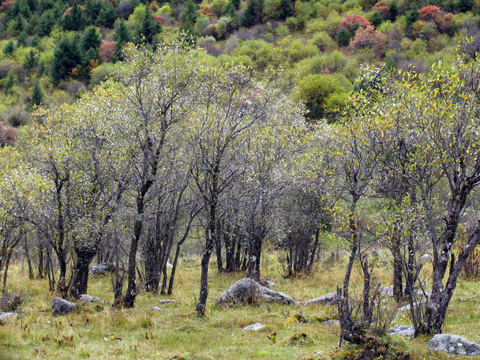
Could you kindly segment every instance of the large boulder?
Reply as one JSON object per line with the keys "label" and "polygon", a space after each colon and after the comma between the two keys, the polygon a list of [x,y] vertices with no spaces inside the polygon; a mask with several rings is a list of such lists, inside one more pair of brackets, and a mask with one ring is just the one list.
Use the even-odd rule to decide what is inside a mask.
{"label": "large boulder", "polygon": [[59,297],[55,297],[52,302],[51,310],[53,315],[55,316],[62,315],[66,315],[72,313],[77,308],[77,304],[68,301]]}
{"label": "large boulder", "polygon": [[90,266],[89,269],[89,274],[92,275],[96,275],[103,274],[107,272],[112,272],[116,270],[116,268],[114,264],[112,263],[101,263],[99,264]]}
{"label": "large boulder", "polygon": [[462,355],[480,355],[480,345],[474,343],[466,339],[456,335],[448,334],[437,334],[430,340],[427,346],[429,349],[446,352],[451,354]]}
{"label": "large boulder", "polygon": [[281,292],[276,292],[264,286],[249,278],[244,278],[236,282],[228,289],[217,298],[214,304],[216,306],[228,306],[237,304],[254,302],[259,303],[271,303],[273,302],[288,305],[297,305],[298,303],[291,297]]}
{"label": "large boulder", "polygon": [[332,292],[317,298],[310,300],[299,303],[302,305],[336,305],[337,303],[337,296],[336,292]]}

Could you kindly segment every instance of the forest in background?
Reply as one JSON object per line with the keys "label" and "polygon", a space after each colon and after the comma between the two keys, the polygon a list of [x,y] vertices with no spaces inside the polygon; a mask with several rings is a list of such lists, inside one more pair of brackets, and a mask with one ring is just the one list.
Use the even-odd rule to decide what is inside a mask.
{"label": "forest in background", "polygon": [[[115,62],[121,58],[120,51],[127,43],[144,44],[152,48],[175,39],[179,30],[185,32],[221,64],[234,59],[255,69],[258,77],[271,76],[271,71],[284,69],[282,86],[293,99],[302,101],[307,105],[310,119],[326,118],[333,122],[345,105],[363,64],[372,64],[405,70],[411,69],[423,74],[433,63],[442,60],[447,64],[454,61],[456,48],[464,38],[479,36],[479,4],[473,0],[424,1],[392,0],[330,1],[252,0],[246,1],[232,0],[152,2],[132,1],[107,1],[1,0],[0,8],[0,120],[4,124],[1,143],[12,142],[17,128],[29,122],[32,108],[40,105],[50,107],[71,102],[112,74],[115,69]],[[472,57],[478,49],[480,40],[476,40],[463,49],[464,53]]]}

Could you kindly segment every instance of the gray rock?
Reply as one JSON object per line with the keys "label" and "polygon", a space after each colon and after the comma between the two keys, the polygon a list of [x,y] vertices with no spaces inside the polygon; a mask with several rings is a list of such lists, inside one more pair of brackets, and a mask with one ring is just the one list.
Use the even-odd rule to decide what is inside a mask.
{"label": "gray rock", "polygon": [[323,321],[321,324],[333,326],[334,325],[340,325],[340,321],[338,320],[325,320],[327,321]]}
{"label": "gray rock", "polygon": [[272,303],[270,302],[280,303],[286,305],[295,305],[299,304],[291,297],[281,292],[276,292],[264,286],[249,278],[244,278],[236,282],[228,289],[217,298],[214,304],[216,306],[228,306],[243,303],[249,303],[253,302],[262,303]]}
{"label": "gray rock", "polygon": [[242,331],[256,331],[261,329],[265,327],[265,325],[261,325],[260,323],[256,323],[249,325],[243,328]]}
{"label": "gray rock", "polygon": [[68,301],[59,297],[55,297],[52,302],[51,310],[53,315],[55,316],[62,315],[66,315],[71,313],[77,308],[77,304]]}
{"label": "gray rock", "polygon": [[380,288],[380,296],[385,297],[392,297],[394,296],[393,289],[393,285],[391,286],[382,288],[381,290]]}
{"label": "gray rock", "polygon": [[79,298],[82,303],[99,302],[103,303],[104,302],[101,298],[85,294],[81,294]]}
{"label": "gray rock", "polygon": [[275,286],[275,283],[272,281],[265,279],[262,278],[257,282],[261,285],[271,289],[272,288]]}
{"label": "gray rock", "polygon": [[397,325],[393,327],[388,331],[390,335],[402,336],[413,337],[415,331],[413,326],[403,325]]}
{"label": "gray rock", "polygon": [[161,308],[157,307],[150,307],[149,310],[158,311],[163,311]]}
{"label": "gray rock", "polygon": [[0,312],[0,321],[3,321],[10,318],[17,317],[18,315],[18,313],[10,312]]}
{"label": "gray rock", "polygon": [[423,255],[419,257],[419,261],[422,263],[429,261],[433,261],[433,259],[432,255],[428,254],[423,254]]}
{"label": "gray rock", "polygon": [[430,341],[427,346],[430,349],[438,351],[443,351],[451,354],[462,355],[480,355],[480,345],[474,343],[464,338],[460,337],[456,335],[448,334],[436,334]]}
{"label": "gray rock", "polygon": [[99,264],[90,266],[89,269],[89,274],[92,275],[96,275],[103,274],[107,272],[112,272],[116,270],[116,268],[114,264],[112,263],[101,263]]}
{"label": "gray rock", "polygon": [[[399,308],[398,311],[403,311],[410,310],[411,307],[410,304],[406,304],[408,305],[405,305]],[[415,302],[414,301],[413,306],[416,308],[422,305],[424,303],[422,302]]]}
{"label": "gray rock", "polygon": [[337,296],[336,292],[332,292],[317,298],[299,303],[302,305],[336,305],[337,297]]}
{"label": "gray rock", "polygon": [[168,269],[174,268],[173,267],[173,265],[167,262],[166,267]]}
{"label": "gray rock", "polygon": [[159,304],[173,303],[177,300],[164,299],[160,299],[162,300],[159,300]]}

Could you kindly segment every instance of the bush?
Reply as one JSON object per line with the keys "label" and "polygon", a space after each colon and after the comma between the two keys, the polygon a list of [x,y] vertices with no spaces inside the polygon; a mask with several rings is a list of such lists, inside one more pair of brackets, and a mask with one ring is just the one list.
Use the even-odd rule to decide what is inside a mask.
{"label": "bush", "polygon": [[90,74],[90,87],[96,86],[97,85],[104,81],[114,74],[115,70],[115,65],[111,63],[102,63],[97,67],[92,70]]}
{"label": "bush", "polygon": [[3,312],[13,312],[17,310],[25,301],[26,296],[24,295],[26,294],[10,292],[6,289],[4,290],[3,291],[2,296],[0,299],[0,311]]}

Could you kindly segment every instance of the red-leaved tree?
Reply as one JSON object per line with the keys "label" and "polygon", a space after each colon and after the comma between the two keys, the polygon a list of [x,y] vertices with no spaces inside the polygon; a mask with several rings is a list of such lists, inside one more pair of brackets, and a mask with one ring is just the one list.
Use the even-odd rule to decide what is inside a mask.
{"label": "red-leaved tree", "polygon": [[433,5],[428,5],[419,10],[419,14],[420,18],[421,19],[425,21],[436,21],[441,14],[441,8],[437,6]]}
{"label": "red-leaved tree", "polygon": [[348,31],[351,32],[355,30],[356,28],[361,27],[365,28],[368,26],[372,25],[372,23],[366,19],[366,18],[359,14],[349,14],[345,16],[345,18],[341,20],[339,27],[339,29],[343,29]]}
{"label": "red-leaved tree", "polygon": [[112,60],[113,56],[115,53],[116,46],[116,42],[114,41],[108,41],[102,40],[102,42],[100,46],[99,53],[101,57],[103,62],[108,62]]}

